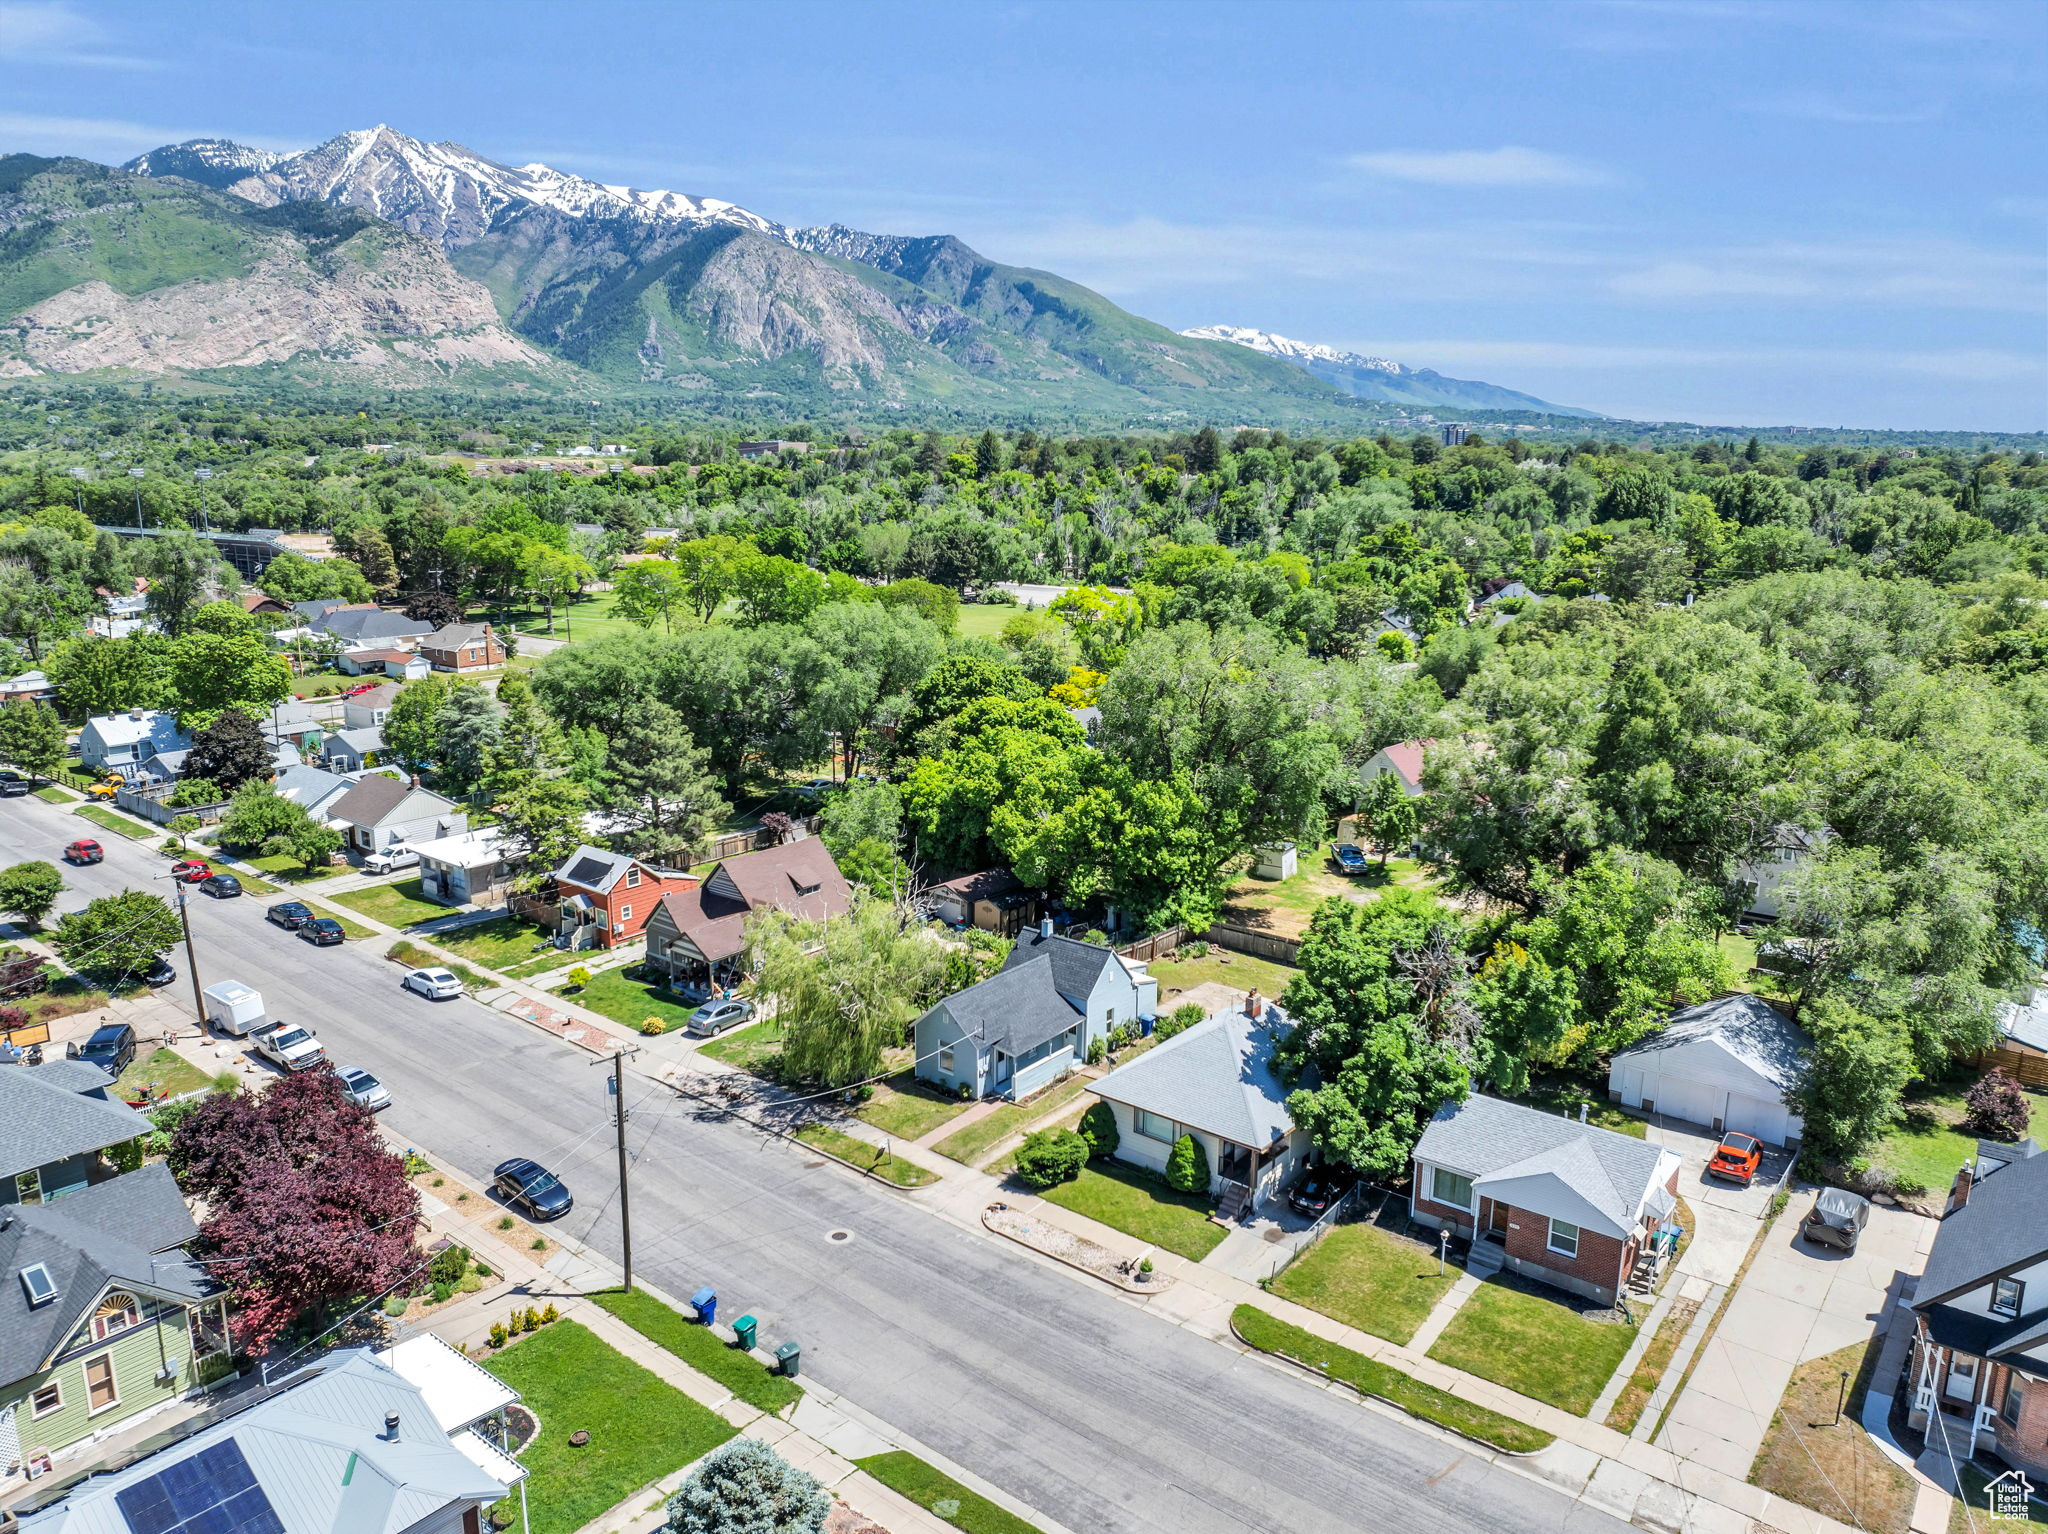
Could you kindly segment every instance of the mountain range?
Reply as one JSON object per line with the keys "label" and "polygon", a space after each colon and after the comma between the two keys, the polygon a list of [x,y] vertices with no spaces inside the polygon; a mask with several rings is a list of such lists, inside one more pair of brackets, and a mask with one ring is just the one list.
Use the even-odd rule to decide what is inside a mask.
{"label": "mountain range", "polygon": [[[424,143],[380,124],[289,155],[207,138],[152,150],[117,170],[76,159],[0,158],[0,377],[99,371],[232,377],[231,369],[270,368],[311,381],[352,376],[397,385],[450,381],[535,389],[658,388],[709,406],[801,411],[949,408],[993,417],[1061,413],[1122,418],[1319,422],[1355,420],[1356,399],[1548,410],[1532,397],[1386,364],[1385,393],[1347,383],[1333,353],[1223,328],[1179,335],[1055,274],[992,262],[950,236],[881,236],[839,226],[792,228],[720,199],[598,183],[539,164],[505,166],[454,143]],[[1493,391],[1502,406],[1452,391]]]}
{"label": "mountain range", "polygon": [[1182,330],[1182,336],[1229,342],[1288,361],[1357,398],[1405,405],[1510,411],[1532,411],[1572,417],[1597,417],[1598,412],[1548,403],[1531,395],[1489,383],[1451,378],[1429,369],[1415,369],[1396,361],[1299,341],[1262,330],[1226,325],[1213,325]]}

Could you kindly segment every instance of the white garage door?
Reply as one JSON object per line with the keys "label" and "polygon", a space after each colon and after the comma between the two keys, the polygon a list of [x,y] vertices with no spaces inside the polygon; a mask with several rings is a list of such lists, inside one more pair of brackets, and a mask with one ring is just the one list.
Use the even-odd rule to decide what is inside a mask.
{"label": "white garage door", "polygon": [[1729,1098],[1726,1127],[1731,1130],[1749,1133],[1768,1143],[1777,1144],[1784,1142],[1787,1130],[1787,1111],[1782,1104],[1731,1093]]}
{"label": "white garage door", "polygon": [[1697,1124],[1710,1124],[1715,1115],[1713,1109],[1718,1096],[1717,1091],[1707,1085],[1678,1078],[1645,1076],[1643,1096],[1654,1102],[1656,1112],[1670,1117]]}

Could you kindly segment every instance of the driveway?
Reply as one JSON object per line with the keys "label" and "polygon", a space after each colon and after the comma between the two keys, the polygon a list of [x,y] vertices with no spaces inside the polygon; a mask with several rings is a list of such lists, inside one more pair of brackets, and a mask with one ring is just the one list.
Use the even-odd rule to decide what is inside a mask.
{"label": "driveway", "polygon": [[1705,1169],[1719,1138],[1694,1126],[1678,1126],[1675,1121],[1653,1120],[1646,1133],[1649,1142],[1678,1153],[1682,1160],[1678,1191],[1693,1212],[1695,1229],[1692,1240],[1681,1260],[1679,1272],[1721,1285],[1732,1283],[1779,1183],[1788,1170],[1789,1154],[1782,1150],[1769,1150],[1758,1176],[1748,1187],[1707,1175]]}

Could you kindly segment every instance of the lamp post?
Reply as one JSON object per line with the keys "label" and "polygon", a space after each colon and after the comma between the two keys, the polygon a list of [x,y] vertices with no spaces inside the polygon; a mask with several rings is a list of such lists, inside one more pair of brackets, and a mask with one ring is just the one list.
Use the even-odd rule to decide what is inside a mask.
{"label": "lamp post", "polygon": [[146,470],[139,466],[133,466],[127,472],[135,482],[135,504],[138,530],[144,530],[144,521],[142,504],[140,494],[140,484],[146,476]]}
{"label": "lamp post", "polygon": [[200,487],[201,501],[200,511],[203,533],[210,531],[207,515],[205,489],[206,484],[213,476],[213,471],[208,467],[202,466],[194,470],[193,477]]}
{"label": "lamp post", "polygon": [[1850,1377],[1850,1373],[1843,1370],[1840,1374],[1840,1388],[1838,1396],[1838,1405],[1833,1425],[1840,1424],[1846,1400],[1846,1392]]}

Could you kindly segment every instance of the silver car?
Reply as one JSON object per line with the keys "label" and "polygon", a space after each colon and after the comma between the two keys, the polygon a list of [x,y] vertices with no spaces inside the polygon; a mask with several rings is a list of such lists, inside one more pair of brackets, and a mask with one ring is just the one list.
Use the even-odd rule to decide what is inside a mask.
{"label": "silver car", "polygon": [[692,1013],[686,1025],[688,1034],[709,1038],[747,1021],[754,1011],[752,1003],[744,999],[728,999],[705,1004]]}
{"label": "silver car", "polygon": [[450,971],[443,968],[423,968],[410,971],[405,977],[403,983],[406,987],[430,999],[445,999],[464,995],[464,983]]}
{"label": "silver car", "polygon": [[347,1067],[336,1071],[344,1094],[354,1104],[374,1113],[390,1106],[392,1100],[389,1091],[375,1076],[361,1067]]}

